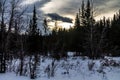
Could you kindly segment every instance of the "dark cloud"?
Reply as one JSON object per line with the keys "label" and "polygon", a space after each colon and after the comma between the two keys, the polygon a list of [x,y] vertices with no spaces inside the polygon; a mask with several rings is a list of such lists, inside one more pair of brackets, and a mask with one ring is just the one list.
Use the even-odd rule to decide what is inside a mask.
{"label": "dark cloud", "polygon": [[48,13],[50,14],[46,14],[51,18],[53,19],[51,20],[60,20],[60,21],[72,23],[72,19],[71,19],[67,17],[60,16],[59,14],[53,13]]}

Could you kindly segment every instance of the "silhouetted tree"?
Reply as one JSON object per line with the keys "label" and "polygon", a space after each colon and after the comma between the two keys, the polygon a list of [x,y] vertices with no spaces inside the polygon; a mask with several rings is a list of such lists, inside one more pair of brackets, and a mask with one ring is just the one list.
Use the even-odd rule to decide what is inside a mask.
{"label": "silhouetted tree", "polygon": [[[35,79],[37,76],[36,72],[38,63],[39,62],[39,58],[38,53],[42,52],[42,37],[39,31],[37,24],[37,18],[36,9],[34,5],[33,16],[33,17],[30,21],[30,23],[28,31],[27,46],[27,52],[29,53],[30,57],[30,62],[29,60],[30,64],[29,62],[30,68],[30,77],[31,79]],[[34,56],[34,59],[31,57]],[[34,60],[34,64],[33,62]]]}

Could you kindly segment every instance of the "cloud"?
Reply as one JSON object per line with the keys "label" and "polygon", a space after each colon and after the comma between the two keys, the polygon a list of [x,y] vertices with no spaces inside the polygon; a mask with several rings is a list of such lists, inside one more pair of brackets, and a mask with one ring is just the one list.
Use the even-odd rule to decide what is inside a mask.
{"label": "cloud", "polygon": [[119,8],[120,10],[120,6],[119,3],[120,5],[120,0],[104,0],[106,1],[102,0],[97,1],[95,3],[95,7],[97,8],[96,11],[99,12],[100,15],[103,14],[111,12],[117,12],[118,10]]}
{"label": "cloud", "polygon": [[25,16],[26,22],[27,24],[28,22],[28,18],[29,20],[32,16],[34,5],[35,5],[37,11],[35,12],[37,12],[38,26],[42,33],[44,33],[43,20],[45,15],[43,11],[39,9],[41,8],[46,4],[52,0],[22,0],[21,4],[20,4],[22,8],[28,7],[27,8],[27,9],[25,13],[27,16]]}
{"label": "cloud", "polygon": [[51,20],[59,20],[65,22],[72,23],[72,19],[71,19],[67,17],[60,16],[59,14],[53,13],[48,13],[50,14],[46,14],[51,18],[53,19]]}
{"label": "cloud", "polygon": [[[41,14],[43,16],[45,14],[52,13],[56,13],[62,15],[60,16],[64,16],[74,18],[76,14],[78,11],[78,10],[81,6],[81,4],[82,0],[63,0],[65,1],[61,0],[23,0],[22,4],[28,6],[29,9],[27,11],[28,13],[32,13],[33,7],[33,5],[35,5],[38,11],[38,14]],[[113,13],[113,12],[117,12],[117,11],[120,7],[120,0],[93,0],[95,9],[95,13],[99,16],[99,15],[106,14],[110,12]],[[88,0],[84,0],[85,2]]]}
{"label": "cloud", "polygon": [[53,0],[47,4],[43,7],[40,9],[42,10],[46,13],[57,13],[63,15],[67,15],[72,14],[72,15],[76,12],[77,12],[78,7],[80,7],[79,3],[81,3],[80,0],[63,0],[65,1],[59,0]]}
{"label": "cloud", "polygon": [[[41,9],[44,13],[57,13],[62,15],[63,16],[69,15],[73,16],[74,14],[74,17],[77,11],[78,13],[78,9],[82,6],[81,5],[82,0],[63,0],[65,1],[61,0],[50,0],[52,1],[44,5]],[[120,0],[93,0],[95,9],[95,11],[97,14],[98,15],[99,15],[111,12],[116,12],[120,7]],[[88,0],[84,0],[85,2]]]}
{"label": "cloud", "polygon": [[24,7],[28,6],[26,7],[28,7],[27,12],[28,13],[32,13],[33,9],[34,4],[36,7],[36,9],[39,14],[43,13],[43,11],[38,8],[41,8],[46,4],[52,0],[22,0],[21,5]]}
{"label": "cloud", "polygon": [[[27,14],[31,14],[33,10],[33,6],[35,5],[37,10],[38,15],[41,17],[43,17],[45,13],[46,14],[53,13],[60,14],[62,16],[71,17],[69,18],[74,18],[76,14],[78,11],[78,10],[81,6],[81,4],[82,0],[63,0],[65,1],[61,0],[19,0],[23,2],[21,2],[22,7],[26,7],[27,5],[28,9],[26,11]],[[120,10],[120,0],[93,0],[95,9],[95,14],[96,12],[98,16],[103,15],[109,13],[114,13],[118,11],[119,8]],[[84,0],[85,2],[88,0]]]}

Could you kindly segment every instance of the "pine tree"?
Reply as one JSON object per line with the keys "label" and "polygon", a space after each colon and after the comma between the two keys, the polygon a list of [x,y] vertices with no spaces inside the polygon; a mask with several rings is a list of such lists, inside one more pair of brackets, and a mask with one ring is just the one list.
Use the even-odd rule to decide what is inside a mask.
{"label": "pine tree", "polygon": [[36,13],[36,9],[34,5],[33,16],[32,20],[30,20],[30,35],[35,35],[39,34],[37,26],[37,20]]}
{"label": "pine tree", "polygon": [[[83,23],[83,27],[85,31],[85,36],[86,36],[86,39],[85,40],[86,40],[85,47],[87,52],[88,51],[87,53],[91,56],[93,56],[96,53],[94,52],[94,19],[93,19],[93,10],[92,9],[94,8],[92,7],[92,3],[91,4],[89,0],[87,1],[86,8],[84,9],[84,6],[82,5],[83,8],[82,9],[84,9],[84,10],[81,11],[84,11],[82,13],[83,22],[82,23]],[[89,53],[88,52],[89,52]]]}
{"label": "pine tree", "polygon": [[[37,68],[39,61],[39,56],[38,56],[41,51],[42,53],[42,45],[43,41],[42,43],[43,39],[43,38],[39,31],[37,23],[37,15],[35,6],[34,5],[33,15],[31,21],[30,19],[30,23],[28,31],[27,47],[28,48],[27,51],[29,53],[30,57],[30,64],[29,62],[30,68],[30,77],[31,79],[35,79],[37,77],[36,70],[37,72]],[[32,56],[34,56],[33,60],[32,58]],[[33,64],[32,60],[33,61],[35,62]]]}
{"label": "pine tree", "polygon": [[28,52],[33,53],[39,52],[39,51],[43,49],[41,49],[42,47],[42,38],[40,32],[39,34],[39,30],[37,24],[37,19],[36,14],[37,16],[36,11],[36,9],[34,5],[33,16],[33,17],[30,21],[30,23],[28,31]]}
{"label": "pine tree", "polygon": [[85,7],[84,0],[82,1],[81,10],[81,22],[82,26],[85,26],[86,22],[85,21]]}
{"label": "pine tree", "polygon": [[77,28],[75,29],[80,28],[80,20],[78,12],[76,15],[75,24],[75,28]]}

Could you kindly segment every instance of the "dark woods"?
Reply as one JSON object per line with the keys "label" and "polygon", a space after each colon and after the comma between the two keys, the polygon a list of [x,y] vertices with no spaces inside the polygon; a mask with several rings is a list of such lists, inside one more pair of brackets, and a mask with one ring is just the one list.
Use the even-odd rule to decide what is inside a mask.
{"label": "dark woods", "polygon": [[[6,68],[5,65],[7,60],[14,58],[19,58],[21,61],[20,75],[23,75],[22,68],[23,61],[25,56],[30,56],[30,64],[31,78],[35,78],[36,77],[35,72],[37,63],[39,63],[38,59],[39,57],[38,55],[48,56],[49,55],[54,58],[60,60],[58,59],[67,57],[67,51],[76,52],[75,56],[87,56],[92,59],[102,58],[105,56],[120,56],[120,11],[115,14],[114,15],[112,19],[107,18],[109,19],[104,18],[98,21],[95,21],[94,16],[94,12],[93,3],[88,0],[86,4],[83,0],[81,7],[76,15],[74,27],[72,27],[68,30],[64,29],[59,29],[57,26],[57,22],[54,29],[50,32],[49,28],[48,29],[47,19],[44,19],[43,23],[44,29],[44,36],[42,33],[37,24],[38,18],[37,20],[37,15],[35,6],[34,5],[32,18],[29,21],[29,25],[24,34],[21,33],[21,28],[24,21],[22,17],[24,11],[20,13],[16,13],[17,2],[13,2],[16,0],[13,0],[11,8],[9,23],[10,24],[6,24],[4,14],[5,16],[5,4],[1,2],[0,5],[0,15],[1,19],[0,24],[0,59],[2,66],[0,67],[0,71],[1,71],[5,72]],[[34,54],[34,59],[35,63],[33,65],[31,62],[32,59]],[[49,31],[50,33],[46,33]]]}

